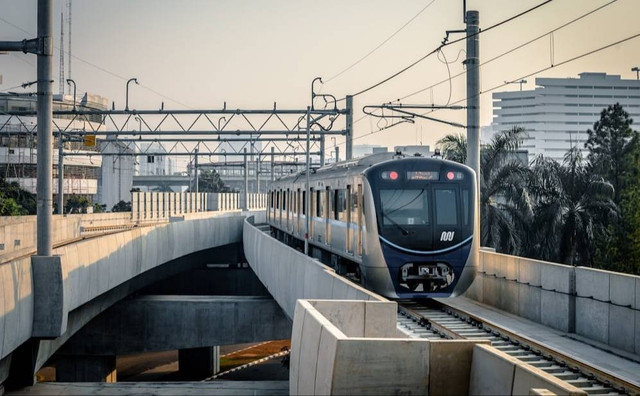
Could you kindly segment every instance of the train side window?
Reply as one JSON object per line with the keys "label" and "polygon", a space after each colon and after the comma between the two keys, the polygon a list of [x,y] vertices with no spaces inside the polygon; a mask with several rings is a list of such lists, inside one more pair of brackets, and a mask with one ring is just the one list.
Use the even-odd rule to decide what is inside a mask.
{"label": "train side window", "polygon": [[351,194],[350,207],[349,209],[351,213],[350,220],[353,223],[358,223],[358,210],[359,204],[358,189],[351,189]]}
{"label": "train side window", "polygon": [[288,197],[289,191],[287,190],[288,191],[283,191],[283,210],[287,211]]}
{"label": "train side window", "polygon": [[339,194],[338,194],[340,190],[333,190],[331,191],[332,199],[332,207],[333,211],[332,211],[334,220],[338,220],[339,218]]}
{"label": "train side window", "polygon": [[346,200],[347,190],[342,189],[338,189],[340,190],[336,190],[336,211],[335,216],[336,220],[339,220],[343,222],[347,222],[347,198]]}
{"label": "train side window", "polygon": [[316,194],[316,216],[319,217],[323,217],[323,192],[321,191],[317,191]]}
{"label": "train side window", "polygon": [[470,207],[469,198],[469,190],[463,188],[462,193],[463,215],[463,221],[465,226],[469,226],[469,211]]}
{"label": "train side window", "polygon": [[315,193],[313,189],[314,188],[310,188],[309,193],[309,213],[312,217],[316,211],[315,206],[316,208],[315,197]]}
{"label": "train side window", "polygon": [[307,210],[306,209],[306,191],[303,191],[302,194],[302,214],[305,215],[306,215]]}
{"label": "train side window", "polygon": [[332,198],[331,191],[330,187],[327,187],[326,190],[325,198],[324,217],[328,219],[331,217],[332,207]]}
{"label": "train side window", "polygon": [[281,209],[280,196],[280,191],[277,191],[276,194],[276,204],[278,209]]}
{"label": "train side window", "polygon": [[436,219],[436,225],[457,225],[457,203],[455,190],[450,188],[436,188],[435,191]]}

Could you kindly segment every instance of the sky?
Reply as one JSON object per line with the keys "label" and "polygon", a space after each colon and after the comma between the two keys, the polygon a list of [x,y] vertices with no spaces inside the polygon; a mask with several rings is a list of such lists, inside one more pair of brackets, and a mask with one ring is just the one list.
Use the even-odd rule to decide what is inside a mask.
{"label": "sky", "polygon": [[[323,77],[322,93],[332,94],[339,98],[355,93],[388,77],[439,46],[447,30],[464,29],[462,0],[322,0],[204,0],[200,1],[142,0],[75,0],[72,13],[72,78],[77,82],[78,92],[88,92],[106,97],[119,108],[124,108],[126,79],[136,76],[141,86],[131,86],[130,107],[138,109],[156,109],[165,101],[165,109],[216,109],[226,102],[229,108],[270,109],[276,101],[279,108],[304,109],[309,105],[311,81],[316,77]],[[611,2],[607,0],[554,0],[534,11],[480,35],[480,61],[484,62],[541,35],[541,39],[482,66],[480,73],[481,92],[531,74],[523,89],[534,89],[536,77],[577,77],[580,72],[604,72],[628,78],[637,78],[631,67],[640,66],[640,37],[569,63],[536,73],[540,70],[639,33],[640,0],[618,0],[585,18],[553,33],[548,32],[592,10]],[[449,80],[449,76],[464,72],[465,43],[444,47],[439,57],[431,56],[406,72],[375,89],[354,98],[354,144],[376,144],[389,147],[421,143],[432,145],[444,135],[465,130],[423,119],[377,132],[387,121],[363,116],[362,107],[388,102],[443,81],[440,85],[402,100],[404,104],[443,104],[463,101],[466,96],[465,75]],[[36,37],[36,0],[0,0],[0,42]],[[543,2],[539,0],[467,0],[467,10],[479,10],[481,30]],[[0,55],[1,91],[23,91],[13,87],[36,79],[35,55],[13,54]],[[481,94],[481,126],[490,125],[492,117],[491,92]],[[65,1],[55,0],[54,5],[54,44],[59,45],[60,14],[65,8]],[[449,121],[466,123],[465,111],[441,110],[432,115]],[[59,48],[54,50],[54,79],[58,78]],[[386,43],[353,67],[339,74],[388,39]],[[510,84],[497,90],[518,90],[520,85]]]}

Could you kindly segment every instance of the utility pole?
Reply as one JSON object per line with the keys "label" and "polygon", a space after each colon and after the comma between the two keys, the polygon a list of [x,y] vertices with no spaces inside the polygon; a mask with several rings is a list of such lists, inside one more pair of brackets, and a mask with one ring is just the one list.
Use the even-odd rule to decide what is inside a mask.
{"label": "utility pole", "polygon": [[348,160],[352,159],[353,151],[352,153],[353,147],[353,96],[347,94],[346,99],[346,128],[345,126],[346,134],[346,148],[345,159]]}
{"label": "utility pole", "polygon": [[275,150],[275,147],[272,146],[271,149],[271,182],[275,181],[275,173],[274,175],[275,169],[275,164],[274,160],[275,158],[274,154]]}
{"label": "utility pole", "polygon": [[466,36],[467,34],[466,45],[467,57],[465,61],[467,72],[467,156],[467,165],[475,171],[477,176],[477,192],[479,192],[480,184],[480,168],[479,109],[479,30],[479,11],[466,11]]}
{"label": "utility pole", "polygon": [[37,173],[37,256],[52,256],[52,180],[53,176],[52,161],[52,89],[53,81],[52,77],[53,25],[53,0],[38,0],[37,6],[38,20],[37,32],[40,51],[37,56]]}
{"label": "utility pole", "polygon": [[195,192],[197,193],[199,192],[199,188],[198,169],[198,148],[196,145],[195,150],[195,157],[194,162],[195,166]]}
{"label": "utility pole", "polygon": [[63,137],[61,132],[58,135],[58,208],[57,213],[61,215],[64,214],[64,154]]}
{"label": "utility pole", "polygon": [[306,122],[307,120],[306,131],[306,168],[305,191],[305,196],[306,214],[305,218],[306,222],[306,227],[304,245],[304,251],[305,255],[309,255],[309,234],[311,226],[310,205],[310,120],[310,112],[311,108],[309,106],[307,109]]}
{"label": "utility pole", "polygon": [[243,197],[244,199],[243,210],[248,210],[248,188],[249,184],[248,179],[248,164],[247,149],[245,146],[244,151],[244,168],[243,166],[244,172],[244,188]]}

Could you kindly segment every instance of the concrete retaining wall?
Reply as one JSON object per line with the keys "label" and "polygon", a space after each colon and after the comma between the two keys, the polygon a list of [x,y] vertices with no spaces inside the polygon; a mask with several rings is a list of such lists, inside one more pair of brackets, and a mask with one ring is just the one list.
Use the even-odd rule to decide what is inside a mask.
{"label": "concrete retaining wall", "polygon": [[290,394],[469,394],[469,376],[474,346],[485,341],[452,340],[430,341],[418,339],[395,338],[397,304],[393,302],[351,301],[315,301],[299,300],[296,305],[292,336],[292,344],[290,366]]}
{"label": "concrete retaining wall", "polygon": [[531,389],[544,389],[558,395],[586,395],[587,393],[538,369],[487,345],[474,345],[469,384],[469,394],[478,395],[522,395],[531,394]]}
{"label": "concrete retaining wall", "polygon": [[[60,256],[60,277],[62,285],[55,285],[45,279],[40,284],[34,283],[31,258],[20,258],[0,265],[0,280],[2,287],[0,296],[0,360],[32,336],[34,319],[34,295],[45,295],[55,288],[62,289],[61,300],[40,299],[41,308],[54,319],[64,315],[132,278],[164,263],[197,251],[239,242],[242,238],[243,216],[239,214],[224,214],[208,212],[183,216],[183,220],[152,227],[140,228],[74,243],[54,250],[54,254]],[[36,323],[46,322],[49,318],[42,316]]]}
{"label": "concrete retaining wall", "polygon": [[249,264],[260,280],[289,317],[293,318],[297,299],[329,299],[386,301],[385,299],[337,275],[334,270],[322,264],[317,260],[306,255],[280,242],[256,227],[247,218],[243,232],[243,240],[245,256]]}
{"label": "concrete retaining wall", "polygon": [[[0,255],[12,254],[13,253],[35,249],[36,245],[36,216],[4,216],[0,218]],[[80,237],[80,232],[81,216],[65,216],[53,215],[53,244],[68,240]]]}
{"label": "concrete retaining wall", "polygon": [[583,267],[575,267],[496,253],[482,249],[477,278],[465,295],[472,299],[562,331],[575,333],[631,353],[640,354],[640,277]]}
{"label": "concrete retaining wall", "polygon": [[171,216],[189,213],[203,212],[209,210],[208,205],[209,200],[206,193],[175,193],[153,192],[132,192],[132,219],[137,222],[156,221],[166,220]]}

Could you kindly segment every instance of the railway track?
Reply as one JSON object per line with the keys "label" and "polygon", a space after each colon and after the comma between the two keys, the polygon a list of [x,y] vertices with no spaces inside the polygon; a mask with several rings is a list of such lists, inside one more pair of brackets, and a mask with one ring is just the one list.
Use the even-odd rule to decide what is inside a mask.
{"label": "railway track", "polygon": [[555,377],[585,391],[589,394],[602,394],[606,395],[625,394],[640,395],[640,388],[633,384],[544,346],[544,345],[515,334],[494,324],[489,324],[469,313],[458,310],[441,303],[432,301],[426,303],[410,302],[399,303],[398,316],[398,322],[401,328],[415,338],[438,339],[442,338],[453,339],[466,339],[489,340],[493,347],[525,363],[538,368]]}

